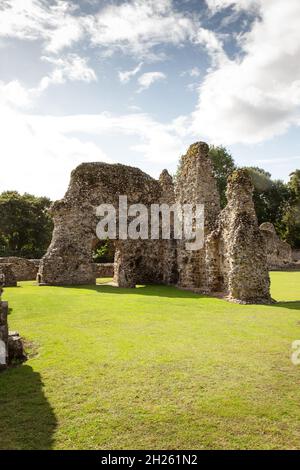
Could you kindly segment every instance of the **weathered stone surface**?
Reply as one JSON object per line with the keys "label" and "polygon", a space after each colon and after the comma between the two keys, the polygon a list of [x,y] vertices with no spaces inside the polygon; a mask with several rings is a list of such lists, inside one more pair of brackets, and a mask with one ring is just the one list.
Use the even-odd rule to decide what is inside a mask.
{"label": "weathered stone surface", "polygon": [[8,361],[8,351],[7,347],[8,339],[8,327],[7,318],[8,310],[8,306],[6,302],[1,301],[2,289],[2,287],[0,287],[0,370],[1,370],[7,367]]}
{"label": "weathered stone surface", "polygon": [[114,263],[95,263],[95,268],[96,276],[97,278],[114,277]]}
{"label": "weathered stone surface", "polygon": [[[72,173],[69,188],[63,200],[55,202],[52,206],[51,212],[55,225],[51,245],[41,262],[39,272],[39,283],[58,285],[63,284],[87,284],[94,283],[96,277],[91,257],[91,249],[96,238],[95,229],[97,221],[96,216],[96,207],[103,203],[113,204],[117,209],[119,202],[119,195],[128,195],[128,205],[141,203],[147,206],[159,200],[162,189],[159,182],[144,173],[138,169],[119,164],[93,163],[85,163],[76,168]],[[135,284],[142,267],[144,279],[162,279],[162,274],[155,264],[150,262],[146,265],[139,260],[138,247],[143,254],[151,253],[152,240],[139,241],[125,240],[116,240],[115,279],[119,286],[131,287]]]}
{"label": "weathered stone surface", "polygon": [[96,209],[101,203],[111,204],[117,209],[120,195],[127,195],[129,204],[142,203],[149,209],[151,204],[203,204],[205,212],[204,247],[198,251],[186,250],[186,240],[165,240],[119,239],[115,240],[114,280],[119,287],[133,287],[137,284],[152,283],[174,284],[184,288],[196,289],[202,292],[224,292],[231,299],[244,302],[270,302],[268,270],[264,237],[258,227],[252,197],[253,188],[249,175],[243,170],[236,171],[228,180],[228,206],[220,213],[220,201],[210,159],[208,155],[208,145],[202,142],[197,142],[191,146],[182,158],[175,188],[171,177],[165,169],[157,181],[138,169],[122,165],[113,165],[102,163],[82,164],[72,172],[70,185],[64,199],[53,204],[51,211],[54,222],[54,230],[51,244],[40,265],[38,277],[39,283],[58,285],[94,283],[97,276],[91,257],[92,249],[95,244]]}
{"label": "weathered stone surface", "polygon": [[9,362],[10,364],[14,364],[19,363],[24,361],[28,358],[27,357],[24,351],[24,347],[22,339],[19,334],[18,332],[9,332],[8,337],[8,341],[7,345],[8,351],[8,356]]}
{"label": "weathered stone surface", "polygon": [[6,263],[10,264],[14,275],[17,281],[35,280],[38,270],[38,268],[33,261],[24,258],[16,257],[6,257],[4,258],[0,258],[0,264]]}
{"label": "weathered stone surface", "polygon": [[17,286],[17,281],[14,273],[12,268],[12,264],[10,263],[1,263],[0,266],[0,278],[2,279],[3,285],[3,286],[8,287],[13,287]]}
{"label": "weathered stone surface", "polygon": [[187,154],[181,157],[180,168],[177,179],[175,193],[176,201],[182,204],[204,204],[205,228],[204,236],[205,242],[203,249],[195,251],[186,251],[185,246],[186,239],[178,244],[178,266],[179,276],[178,285],[182,287],[195,288],[199,288],[205,291],[207,287],[206,247],[206,239],[215,226],[218,215],[220,211],[220,200],[215,179],[213,175],[212,163],[208,155],[209,148],[207,144],[203,142],[197,142],[189,147]]}
{"label": "weathered stone surface", "polygon": [[227,198],[228,204],[219,216],[217,228],[209,235],[207,243],[208,247],[206,260],[209,271],[208,284],[210,292],[218,291],[227,293],[229,299],[241,301],[247,303],[267,303],[271,301],[269,289],[270,284],[267,261],[265,240],[259,229],[256,215],[252,198],[253,186],[249,175],[246,170],[237,170],[228,178]]}
{"label": "weathered stone surface", "polygon": [[281,240],[278,236],[272,223],[265,222],[259,227],[264,238],[266,243],[267,254],[267,258],[269,269],[277,268],[281,268],[292,263],[292,251],[291,247],[288,243]]}
{"label": "weathered stone surface", "polygon": [[8,331],[8,303],[1,300],[3,290],[2,288],[2,284],[0,284],[0,370],[4,369],[10,364],[24,361],[26,357],[22,340],[18,333]]}

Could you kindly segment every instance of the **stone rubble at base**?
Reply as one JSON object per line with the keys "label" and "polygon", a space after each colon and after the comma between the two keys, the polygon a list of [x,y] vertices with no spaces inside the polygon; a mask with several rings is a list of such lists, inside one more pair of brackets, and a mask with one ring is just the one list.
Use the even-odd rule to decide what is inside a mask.
{"label": "stone rubble at base", "polygon": [[10,332],[8,328],[8,303],[1,300],[3,290],[0,284],[0,370],[6,369],[10,365],[15,364],[26,361],[26,356],[24,351],[24,347],[22,339],[18,333],[19,332]]}

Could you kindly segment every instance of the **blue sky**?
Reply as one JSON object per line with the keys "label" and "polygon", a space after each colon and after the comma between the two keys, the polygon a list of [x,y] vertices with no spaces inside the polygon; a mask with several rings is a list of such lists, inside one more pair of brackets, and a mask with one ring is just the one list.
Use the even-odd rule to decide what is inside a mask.
{"label": "blue sky", "polygon": [[0,113],[1,127],[0,152],[1,158],[0,191],[11,189],[58,198],[62,197],[67,187],[70,171],[82,161],[119,162],[139,167],[156,177],[165,168],[174,173],[180,156],[193,141],[200,140],[228,147],[239,165],[256,165],[267,169],[273,177],[287,180],[290,172],[300,166],[300,142],[299,135],[300,113],[300,0],[72,0],[0,0]]}

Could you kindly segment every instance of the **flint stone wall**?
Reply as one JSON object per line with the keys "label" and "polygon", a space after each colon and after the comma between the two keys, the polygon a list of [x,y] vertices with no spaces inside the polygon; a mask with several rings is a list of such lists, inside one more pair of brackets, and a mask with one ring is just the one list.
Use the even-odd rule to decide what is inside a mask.
{"label": "flint stone wall", "polygon": [[249,175],[246,170],[237,170],[228,178],[227,195],[228,204],[220,214],[217,223],[217,228],[209,235],[207,243],[208,247],[206,262],[208,267],[209,291],[218,291],[227,293],[228,298],[246,303],[271,303],[270,290],[270,282],[268,270],[265,240],[259,228],[252,198],[253,186]]}
{"label": "flint stone wall", "polygon": [[0,265],[4,263],[5,264],[9,263],[15,277],[17,281],[22,281],[35,280],[37,275],[38,269],[38,265],[32,261],[24,258],[16,257],[5,257],[0,259]]}
{"label": "flint stone wall", "polygon": [[230,176],[228,186],[228,206],[220,213],[220,204],[216,181],[213,175],[212,166],[208,153],[208,146],[203,142],[197,142],[191,146],[182,158],[175,185],[170,175],[164,169],[158,181],[136,168],[118,164],[94,163],[84,163],[72,171],[70,184],[64,199],[56,202],[52,205],[51,212],[54,222],[54,230],[51,244],[40,264],[38,279],[40,284],[62,285],[95,283],[96,274],[91,255],[96,238],[95,231],[97,223],[96,209],[101,203],[111,204],[117,209],[119,201],[118,195],[128,195],[128,205],[142,203],[149,209],[151,204],[173,203],[204,204],[205,217],[204,234],[204,246],[199,251],[186,250],[186,240],[177,240],[173,237],[169,240],[115,239],[114,281],[120,287],[133,287],[137,284],[152,283],[170,284],[205,292],[226,294],[230,299],[243,302],[265,303],[270,301],[268,272],[265,241],[257,222],[252,197],[253,187],[249,176],[244,170],[239,170]]}
{"label": "flint stone wall", "polygon": [[108,277],[114,277],[114,263],[95,263],[95,267],[96,275],[97,278]]}
{"label": "flint stone wall", "polygon": [[7,302],[3,302],[1,299],[2,291],[2,287],[0,287],[0,370],[6,368],[8,361],[8,325],[7,320],[8,310],[8,306]]}
{"label": "flint stone wall", "polygon": [[0,281],[4,287],[16,287],[17,285],[17,280],[14,273],[12,268],[12,264],[8,263],[1,263],[0,266]]}
{"label": "flint stone wall", "polygon": [[266,243],[267,253],[267,258],[269,269],[277,268],[281,268],[292,263],[292,251],[291,247],[288,243],[281,240],[278,236],[272,223],[266,222],[260,225],[260,230],[264,238]]}
{"label": "flint stone wall", "polygon": [[23,342],[21,338],[17,332],[9,332],[8,325],[8,303],[1,300],[3,290],[0,284],[0,370],[5,369],[8,365],[26,360],[26,356],[24,350]]}

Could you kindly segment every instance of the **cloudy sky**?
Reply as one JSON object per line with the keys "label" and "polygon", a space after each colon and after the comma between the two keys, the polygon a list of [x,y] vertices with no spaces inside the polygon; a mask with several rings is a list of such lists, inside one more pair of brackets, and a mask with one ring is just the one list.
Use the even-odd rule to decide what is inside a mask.
{"label": "cloudy sky", "polygon": [[178,159],[190,143],[199,140],[228,146],[239,165],[259,165],[271,172],[273,177],[287,180],[290,172],[300,164],[300,0],[0,0],[0,118],[1,126],[0,149],[0,191],[11,189],[58,198],[64,195],[71,169],[83,161],[119,162],[139,167],[156,177],[164,167],[175,172]]}

